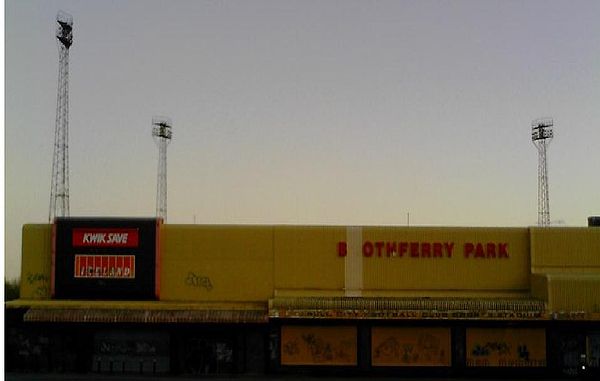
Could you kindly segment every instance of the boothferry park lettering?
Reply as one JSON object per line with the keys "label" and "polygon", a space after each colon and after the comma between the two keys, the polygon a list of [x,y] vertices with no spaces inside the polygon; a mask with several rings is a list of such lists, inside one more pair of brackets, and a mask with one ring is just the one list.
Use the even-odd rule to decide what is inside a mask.
{"label": "boothferry park lettering", "polygon": [[[375,257],[400,258],[452,258],[455,253],[460,250],[464,258],[496,259],[509,258],[509,250],[508,243],[504,242],[467,242],[459,246],[452,242],[386,241],[364,241],[362,245],[362,256],[369,258]],[[343,240],[338,243],[338,257],[346,257],[348,253],[347,243]]]}

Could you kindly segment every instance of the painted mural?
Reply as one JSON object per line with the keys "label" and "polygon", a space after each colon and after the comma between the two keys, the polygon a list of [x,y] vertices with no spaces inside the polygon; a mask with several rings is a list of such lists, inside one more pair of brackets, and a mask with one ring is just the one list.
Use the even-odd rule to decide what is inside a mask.
{"label": "painted mural", "polygon": [[281,329],[281,365],[339,365],[352,366],[357,364],[357,336],[356,327],[319,327],[297,326],[283,326]]}
{"label": "painted mural", "polygon": [[466,330],[467,366],[474,367],[546,367],[546,342],[544,329],[512,329],[490,328],[471,328]]}
{"label": "painted mural", "polygon": [[371,356],[371,361],[373,366],[451,366],[450,332],[450,328],[402,327],[373,327],[371,333],[371,341],[372,345]]}

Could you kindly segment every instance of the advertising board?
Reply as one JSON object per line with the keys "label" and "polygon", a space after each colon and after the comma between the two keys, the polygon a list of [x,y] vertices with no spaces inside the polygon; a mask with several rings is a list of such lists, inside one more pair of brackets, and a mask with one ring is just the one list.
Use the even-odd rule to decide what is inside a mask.
{"label": "advertising board", "polygon": [[159,220],[147,218],[57,218],[53,227],[53,251],[52,262],[53,266],[51,285],[53,298],[62,299],[81,299],[146,300],[158,298],[158,273],[157,269],[158,247],[157,243]]}

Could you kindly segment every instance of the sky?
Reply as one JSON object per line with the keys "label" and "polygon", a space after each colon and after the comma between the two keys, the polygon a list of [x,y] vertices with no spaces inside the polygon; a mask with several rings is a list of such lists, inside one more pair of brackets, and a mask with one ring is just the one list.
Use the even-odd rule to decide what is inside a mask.
{"label": "sky", "polygon": [[537,224],[537,152],[531,141],[531,120],[542,117],[553,117],[555,137],[548,150],[551,221],[562,226],[586,226],[588,216],[600,214],[600,1],[349,1],[109,0],[103,1],[5,0],[5,274],[8,279],[20,276],[21,225],[48,222],[58,69],[58,46],[54,35],[58,10],[69,12],[74,18],[74,43],[70,50],[69,163],[71,216],[155,216],[158,149],[151,135],[151,119],[158,114],[170,117],[173,124],[173,139],[168,148],[168,224],[281,224],[459,226],[531,226]]}

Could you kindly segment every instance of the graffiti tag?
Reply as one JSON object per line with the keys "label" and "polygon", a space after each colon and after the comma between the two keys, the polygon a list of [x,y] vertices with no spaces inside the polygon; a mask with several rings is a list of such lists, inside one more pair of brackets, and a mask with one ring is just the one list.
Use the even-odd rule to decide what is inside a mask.
{"label": "graffiti tag", "polygon": [[211,280],[209,277],[196,274],[190,271],[185,279],[185,283],[187,286],[205,289],[210,292],[213,288]]}
{"label": "graffiti tag", "polygon": [[49,277],[42,273],[28,273],[26,280],[28,284],[34,287],[34,293],[36,297],[44,298],[45,297],[50,297]]}

